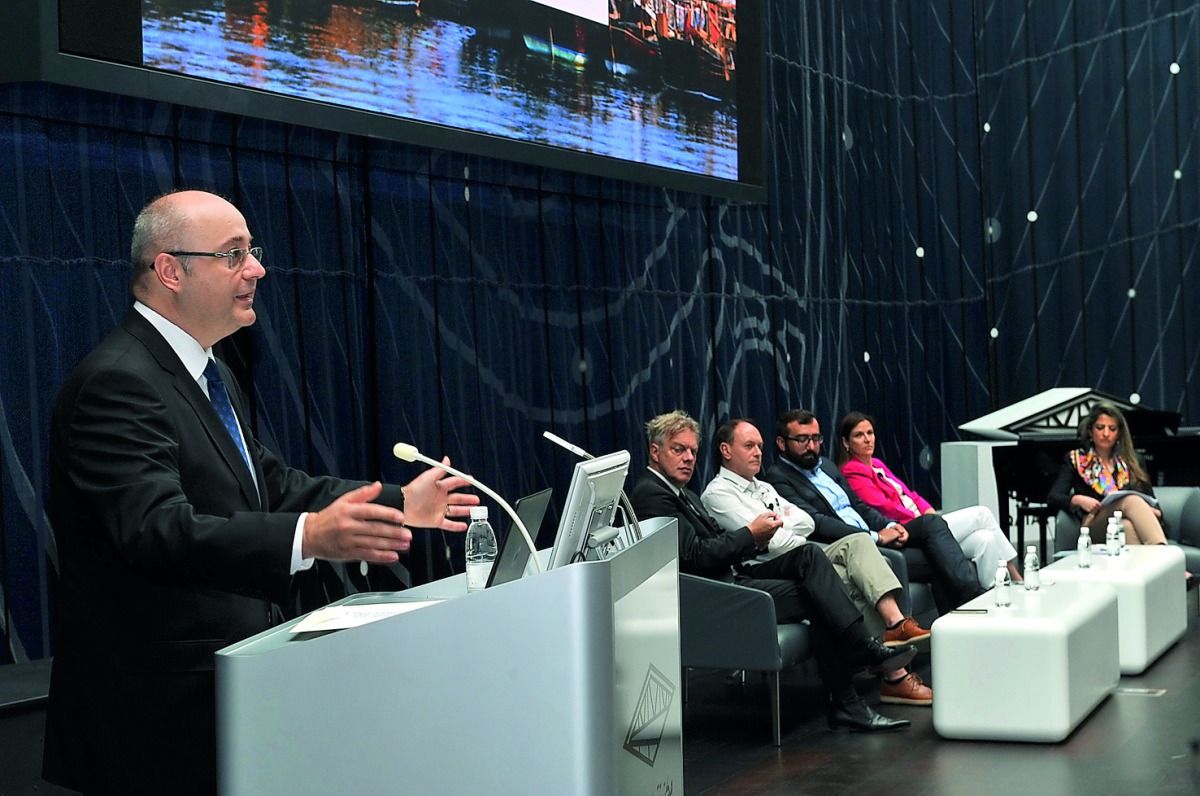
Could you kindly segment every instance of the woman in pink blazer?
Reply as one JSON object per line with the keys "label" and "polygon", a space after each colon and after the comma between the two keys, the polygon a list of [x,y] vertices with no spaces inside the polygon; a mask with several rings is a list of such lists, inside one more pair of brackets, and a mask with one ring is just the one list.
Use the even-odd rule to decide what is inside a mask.
{"label": "woman in pink blazer", "polygon": [[[874,458],[875,434],[872,418],[861,412],[851,411],[839,423],[839,445],[835,446],[835,456],[841,470],[858,496],[889,519],[903,523],[922,514],[938,513],[931,504],[901,481],[882,460]],[[967,557],[973,561],[981,587],[990,588],[993,584],[998,562],[1004,559],[1015,582],[1023,580],[1015,562],[1017,552],[999,525],[991,510],[983,506],[973,506],[941,515]]]}

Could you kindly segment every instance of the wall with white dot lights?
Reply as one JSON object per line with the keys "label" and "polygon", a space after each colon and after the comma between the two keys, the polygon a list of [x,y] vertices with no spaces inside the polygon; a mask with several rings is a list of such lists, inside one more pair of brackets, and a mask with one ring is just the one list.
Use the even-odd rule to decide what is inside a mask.
{"label": "wall with white dot lights", "polygon": [[[642,425],[651,415],[681,406],[702,422],[704,449],[693,485],[701,489],[714,472],[710,436],[718,421],[735,414],[758,420],[772,458],[774,417],[784,408],[812,408],[830,440],[841,415],[854,408],[875,415],[878,452],[900,476],[930,498],[940,495],[939,443],[959,438],[958,425],[1052,387],[1092,387],[1149,408],[1179,412],[1185,426],[1200,426],[1200,164],[1200,4],[1181,0],[759,0],[764,6],[768,202],[750,204],[443,151],[265,122],[261,119],[42,84],[0,84],[0,295],[6,323],[0,342],[0,664],[48,656],[47,527],[43,508],[49,409],[62,378],[129,307],[128,244],[133,215],[147,199],[178,184],[221,191],[242,206],[269,270],[254,299],[259,321],[223,351],[254,405],[253,433],[290,463],[313,472],[394,480],[413,476],[388,453],[398,440],[441,454],[511,499],[553,485],[561,501],[575,459],[540,437],[548,429],[597,454],[627,447],[642,462]],[[423,534],[409,563],[417,581],[462,565],[459,539]],[[226,3],[229,17],[301,6],[328,9],[329,4]],[[664,97],[664,107],[709,102],[694,94]]]}
{"label": "wall with white dot lights", "polygon": [[796,213],[780,221],[773,242],[776,264],[798,264],[799,293],[819,332],[804,341],[844,367],[839,382],[813,398],[827,424],[851,406],[877,414],[884,458],[901,460],[906,475],[916,476],[926,463],[936,484],[938,443],[957,437],[957,425],[1051,387],[1086,386],[1184,416],[1182,424],[1200,426],[1200,395],[1193,385],[1200,370],[1200,263],[1196,263],[1200,214],[1200,11],[1193,2],[1052,1],[1029,3],[977,0],[973,2],[805,3],[800,29],[778,40],[772,56],[776,120],[779,205]]}

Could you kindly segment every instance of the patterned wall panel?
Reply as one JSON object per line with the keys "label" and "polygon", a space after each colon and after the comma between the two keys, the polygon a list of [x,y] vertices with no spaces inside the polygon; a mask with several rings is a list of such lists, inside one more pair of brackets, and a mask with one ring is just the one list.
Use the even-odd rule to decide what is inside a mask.
{"label": "patterned wall panel", "polygon": [[[256,327],[238,334],[223,351],[254,398],[255,432],[288,460],[311,471],[406,481],[420,468],[394,461],[390,446],[401,439],[452,458],[510,498],[550,484],[562,498],[574,459],[539,436],[548,428],[597,453],[628,447],[642,463],[641,422],[678,405],[702,420],[705,446],[697,487],[712,475],[710,432],[728,413],[756,418],[770,440],[773,417],[784,407],[815,409],[827,430],[851,407],[875,413],[888,463],[931,498],[937,497],[938,445],[967,420],[1052,386],[1089,385],[1200,421],[1192,375],[1197,370],[1197,157],[1200,9],[1189,2],[939,0],[905,3],[766,0],[769,202],[756,206],[89,92],[37,86],[0,86],[0,300],[7,322],[0,343],[0,612],[4,662],[49,654],[43,499],[49,410],[58,385],[76,361],[122,316],[128,304],[126,260],[131,220],[145,200],[178,184],[219,190],[239,203],[267,253]],[[454,539],[422,535],[409,564],[418,580],[459,567]]]}
{"label": "patterned wall panel", "polygon": [[1036,3],[1019,10],[998,1],[981,5],[979,102],[982,118],[990,125],[982,150],[985,213],[999,221],[999,239],[984,249],[993,273],[994,317],[1000,336],[996,350],[994,394],[1000,406],[1038,390],[1060,385],[1088,385],[1122,396],[1139,395],[1144,405],[1182,412],[1186,422],[1197,422],[1196,398],[1188,377],[1195,367],[1189,336],[1197,217],[1196,106],[1200,65],[1195,58],[1200,17],[1195,3]]}

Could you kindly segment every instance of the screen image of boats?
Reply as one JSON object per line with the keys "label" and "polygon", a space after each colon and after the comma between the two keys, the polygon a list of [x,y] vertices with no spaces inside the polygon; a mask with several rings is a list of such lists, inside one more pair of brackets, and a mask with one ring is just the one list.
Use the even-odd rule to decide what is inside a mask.
{"label": "screen image of boats", "polygon": [[142,67],[483,134],[732,181],[740,179],[736,0],[344,0],[142,0]]}

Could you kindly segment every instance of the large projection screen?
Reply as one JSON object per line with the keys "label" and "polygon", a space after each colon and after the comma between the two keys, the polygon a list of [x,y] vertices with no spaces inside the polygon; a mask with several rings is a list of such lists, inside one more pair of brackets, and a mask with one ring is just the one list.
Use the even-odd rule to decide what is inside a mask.
{"label": "large projection screen", "polygon": [[0,79],[42,80],[212,109],[750,201],[764,201],[763,103],[760,0],[187,0],[10,0],[41,19],[41,37],[0,33],[16,50],[40,42],[26,63],[0,67]]}

